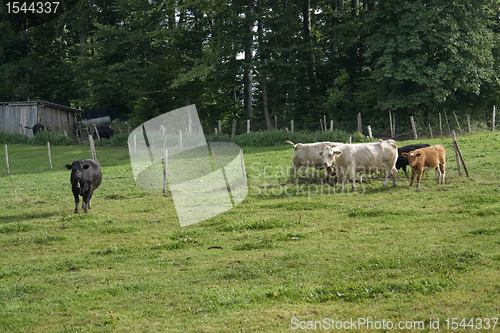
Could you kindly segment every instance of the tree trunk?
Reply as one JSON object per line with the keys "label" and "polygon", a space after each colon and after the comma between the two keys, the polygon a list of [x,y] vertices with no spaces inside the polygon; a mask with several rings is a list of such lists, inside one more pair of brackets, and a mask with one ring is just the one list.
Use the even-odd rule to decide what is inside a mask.
{"label": "tree trunk", "polygon": [[249,33],[247,42],[247,46],[245,49],[244,77],[243,79],[244,83],[244,109],[248,116],[248,117],[252,117],[252,80],[252,68],[253,46],[253,22],[251,18],[252,16],[252,9],[250,8],[247,17],[249,23],[248,25]]}
{"label": "tree trunk", "polygon": [[260,77],[260,86],[262,97],[263,109],[266,123],[266,127],[269,131],[272,127],[268,106],[267,91],[267,72],[265,68],[267,65],[267,54],[265,53],[265,49],[263,39],[263,19],[259,0],[257,0],[255,10],[258,16],[257,26],[259,50],[261,54],[259,61],[260,61],[261,74]]}
{"label": "tree trunk", "polygon": [[266,122],[266,126],[269,131],[272,127],[269,111],[268,107],[267,94],[267,75],[266,70],[263,70],[261,77],[261,82],[260,82],[262,93],[262,100],[264,113]]}
{"label": "tree trunk", "polygon": [[368,12],[369,11],[373,11],[375,8],[376,4],[376,0],[365,0],[364,3],[364,10]]}
{"label": "tree trunk", "polygon": [[303,15],[303,24],[304,38],[307,46],[308,60],[309,64],[308,65],[308,74],[311,87],[312,88],[316,79],[315,64],[315,60],[313,52],[312,53],[313,48],[311,34],[312,36],[311,29],[311,23],[310,4],[310,0],[304,0],[302,13]]}
{"label": "tree trunk", "polygon": [[[21,39],[21,54],[22,59],[27,59],[29,55],[28,41],[27,39],[28,29],[27,24],[28,24],[27,20],[22,20],[19,27]],[[23,66],[21,69],[21,97],[23,101],[30,101],[29,90],[29,72],[27,68]]]}
{"label": "tree trunk", "polygon": [[79,52],[79,56],[83,57],[86,56],[87,35],[87,18],[86,11],[84,10],[80,12],[81,20],[79,29],[80,31],[80,36],[79,49],[78,47]]}
{"label": "tree trunk", "polygon": [[359,0],[351,0],[351,16],[355,16],[359,15]]}

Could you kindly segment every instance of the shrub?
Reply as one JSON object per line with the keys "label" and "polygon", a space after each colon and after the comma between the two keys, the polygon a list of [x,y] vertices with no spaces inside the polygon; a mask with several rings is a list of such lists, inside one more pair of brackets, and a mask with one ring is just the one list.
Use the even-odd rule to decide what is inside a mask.
{"label": "shrub", "polygon": [[210,135],[206,136],[207,142],[230,141],[240,146],[267,146],[284,145],[286,140],[288,140],[294,143],[307,143],[323,141],[342,142],[348,142],[349,137],[352,137],[352,143],[364,142],[365,138],[361,133],[357,132],[353,134],[349,134],[344,131],[339,130],[310,132],[310,131],[291,132],[281,129],[283,130],[272,130],[246,133],[240,135],[236,135],[233,139],[229,140],[229,135]]}
{"label": "shrub", "polygon": [[65,136],[64,134],[58,132],[54,132],[49,130],[46,130],[42,131],[38,131],[35,136],[31,139],[30,138],[30,143],[37,145],[44,145],[48,143],[49,141],[51,145],[69,145],[73,143],[73,141]]}
{"label": "shrub", "polygon": [[108,139],[109,138],[103,138],[100,140],[95,139],[94,141],[95,145],[99,147],[104,146],[127,146],[128,134],[129,133],[123,133],[121,134],[116,134],[112,136]]}
{"label": "shrub", "polygon": [[0,143],[5,144],[25,144],[29,143],[29,138],[22,134],[18,133],[12,133],[0,132]]}

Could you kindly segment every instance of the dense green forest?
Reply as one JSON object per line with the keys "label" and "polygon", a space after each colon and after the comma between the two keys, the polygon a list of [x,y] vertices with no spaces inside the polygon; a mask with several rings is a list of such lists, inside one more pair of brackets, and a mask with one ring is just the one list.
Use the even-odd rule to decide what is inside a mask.
{"label": "dense green forest", "polygon": [[357,113],[380,131],[389,131],[388,111],[400,120],[411,115],[424,124],[441,112],[491,117],[491,107],[500,101],[500,21],[500,6],[498,0],[348,0],[209,0],[62,0],[56,14],[37,14],[26,10],[13,13],[6,0],[0,7],[0,101],[44,100],[87,110],[111,110],[137,124],[162,113],[190,104],[196,104],[203,126],[213,130],[219,120],[229,125],[233,118],[252,121],[253,130],[273,128],[275,119],[284,124],[293,119],[297,129],[317,128],[321,118],[326,117],[347,130],[355,130]]}

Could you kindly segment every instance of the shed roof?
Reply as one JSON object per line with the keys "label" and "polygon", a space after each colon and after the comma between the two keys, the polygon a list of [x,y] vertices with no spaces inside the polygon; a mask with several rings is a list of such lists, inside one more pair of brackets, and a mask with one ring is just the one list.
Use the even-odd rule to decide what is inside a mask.
{"label": "shed roof", "polygon": [[50,102],[39,100],[35,100],[37,101],[27,101],[7,102],[0,102],[0,104],[8,105],[27,106],[33,106],[38,105],[43,106],[47,105],[52,107],[61,109],[66,111],[70,111],[76,113],[80,113],[84,111],[78,109]]}

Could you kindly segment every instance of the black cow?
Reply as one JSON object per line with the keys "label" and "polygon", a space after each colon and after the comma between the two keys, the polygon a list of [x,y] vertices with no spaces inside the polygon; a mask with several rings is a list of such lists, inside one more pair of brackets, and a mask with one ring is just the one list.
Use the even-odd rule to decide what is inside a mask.
{"label": "black cow", "polygon": [[33,127],[23,126],[28,129],[32,129],[33,131],[33,135],[37,135],[35,134],[39,131],[43,131],[45,129],[44,125],[43,125],[39,122],[37,122]]}
{"label": "black cow", "polygon": [[75,200],[75,207],[74,214],[78,213],[79,196],[82,195],[82,207],[85,213],[88,213],[88,209],[91,209],[91,205],[90,201],[94,190],[101,184],[102,178],[102,174],[99,162],[91,159],[81,160],[75,161],[71,164],[66,164],[65,167],[72,170],[70,180],[72,186],[72,190]]}
{"label": "black cow", "polygon": [[413,145],[409,145],[398,148],[398,157],[395,166],[397,170],[403,169],[406,175],[406,168],[408,165],[408,160],[407,158],[402,156],[403,153],[408,153],[411,151],[422,148],[428,147],[431,145],[427,144],[411,144]]}
{"label": "black cow", "polygon": [[38,123],[33,126],[33,133],[35,136],[38,131],[43,131],[45,129],[44,124],[43,126],[40,122],[36,122]]}
{"label": "black cow", "polygon": [[114,131],[108,126],[96,126],[97,132],[99,133],[96,133],[94,130],[93,137],[95,139],[96,139],[98,134],[99,134],[99,138],[109,138],[114,135]]}

